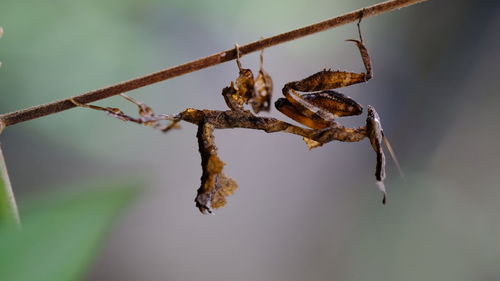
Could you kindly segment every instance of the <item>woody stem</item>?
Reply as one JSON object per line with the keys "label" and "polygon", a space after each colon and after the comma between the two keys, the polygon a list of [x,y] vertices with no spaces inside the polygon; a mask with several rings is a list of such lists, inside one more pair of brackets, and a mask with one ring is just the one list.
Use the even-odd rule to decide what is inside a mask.
{"label": "woody stem", "polygon": [[[146,75],[103,88],[84,93],[79,95],[41,105],[31,107],[0,115],[0,128],[10,126],[19,123],[49,115],[76,107],[75,103],[69,101],[72,99],[79,103],[84,104],[100,100],[149,85],[226,62],[236,59],[236,50],[233,48],[202,58]],[[241,56],[273,46],[345,24],[357,21],[361,18],[365,18],[422,2],[428,1],[426,0],[391,0],[360,9],[326,20],[290,31],[267,38],[262,39],[245,45],[239,46],[239,52]]]}

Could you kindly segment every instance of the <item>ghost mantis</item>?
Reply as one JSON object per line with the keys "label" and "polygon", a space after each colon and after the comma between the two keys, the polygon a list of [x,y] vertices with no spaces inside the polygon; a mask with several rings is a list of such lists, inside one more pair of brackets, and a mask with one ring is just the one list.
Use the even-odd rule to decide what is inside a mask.
{"label": "ghost mantis", "polygon": [[[222,90],[222,95],[229,110],[202,110],[189,108],[175,115],[157,114],[147,105],[121,93],[121,96],[139,107],[139,117],[130,117],[117,108],[88,105],[72,100],[75,105],[105,112],[109,115],[124,121],[128,121],[151,127],[166,132],[178,127],[179,121],[185,121],[198,126],[197,138],[202,161],[202,171],[201,184],[195,199],[196,205],[202,213],[210,213],[226,204],[226,197],[232,194],[237,187],[237,183],[223,172],[224,162],[218,157],[213,132],[217,129],[242,128],[262,130],[268,133],[283,132],[302,136],[310,150],[332,141],[355,142],[368,138],[375,153],[377,161],[375,175],[379,188],[383,193],[382,203],[386,204],[386,192],[384,184],[385,174],[385,156],[382,146],[384,142],[399,168],[395,155],[383,131],[378,113],[372,106],[368,106],[365,126],[354,128],[346,128],[335,120],[340,117],[362,114],[363,107],[351,98],[334,90],[342,87],[366,82],[373,77],[371,61],[363,41],[360,28],[361,16],[358,24],[359,40],[353,39],[346,40],[357,44],[366,72],[358,73],[335,70],[323,70],[304,79],[285,84],[282,91],[284,97],[277,100],[274,105],[279,111],[308,128],[297,126],[274,118],[255,115],[262,111],[269,111],[273,85],[271,77],[263,70],[263,56],[262,51],[260,58],[261,66],[256,79],[251,70],[241,67],[238,44],[236,47],[239,75],[236,80]],[[245,108],[245,105],[250,105],[255,114]]]}

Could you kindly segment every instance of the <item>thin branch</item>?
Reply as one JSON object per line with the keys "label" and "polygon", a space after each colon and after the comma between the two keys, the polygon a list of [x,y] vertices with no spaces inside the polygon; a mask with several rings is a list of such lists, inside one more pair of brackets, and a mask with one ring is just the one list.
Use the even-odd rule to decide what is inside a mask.
{"label": "thin branch", "polygon": [[[230,61],[236,58],[236,50],[233,48],[212,55],[189,62],[140,77],[103,88],[65,99],[0,115],[0,121],[5,127],[59,112],[72,108],[76,106],[70,99],[82,104],[93,102],[172,78],[219,64]],[[241,56],[289,41],[342,25],[356,21],[362,16],[364,18],[419,3],[428,0],[390,0],[384,2],[348,13],[317,23],[274,36],[253,42],[239,47],[239,51]]]}
{"label": "thin branch", "polygon": [[[21,228],[21,223],[16,202],[10,181],[2,150],[0,145],[0,223],[14,223],[17,227]],[[0,125],[0,134],[1,132],[1,123]],[[5,222],[2,221],[5,220]]]}

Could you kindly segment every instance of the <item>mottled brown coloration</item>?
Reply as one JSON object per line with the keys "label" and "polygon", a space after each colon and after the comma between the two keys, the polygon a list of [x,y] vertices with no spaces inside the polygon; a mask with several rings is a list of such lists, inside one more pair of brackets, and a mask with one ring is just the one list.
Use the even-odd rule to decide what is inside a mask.
{"label": "mottled brown coloration", "polygon": [[198,130],[197,135],[201,160],[202,170],[201,185],[197,192],[197,195],[195,199],[196,205],[202,213],[212,213],[214,209],[220,208],[226,204],[226,197],[232,194],[237,189],[237,185],[235,181],[227,176],[223,171],[224,164],[219,158],[217,154],[217,148],[214,142],[214,138],[213,133],[214,129],[214,125],[204,122],[200,122],[198,125]]}
{"label": "mottled brown coloration", "polygon": [[271,76],[264,70],[263,65],[264,60],[263,55],[264,50],[262,50],[260,54],[260,67],[258,76],[255,80],[254,89],[254,94],[250,103],[254,112],[258,113],[261,111],[265,111],[269,112],[271,107],[272,94],[273,88],[273,82]]}
{"label": "mottled brown coloration", "polygon": [[[348,116],[361,114],[363,108],[359,104],[350,98],[338,92],[331,90],[358,83],[365,82],[372,77],[371,61],[366,48],[362,42],[358,40],[351,39],[347,41],[352,41],[356,43],[367,73],[356,73],[341,71],[324,70],[314,74],[302,80],[287,83],[283,88],[282,92],[288,102],[281,99],[277,101],[275,105],[278,110],[298,122],[311,128],[322,128],[330,126],[336,117]],[[299,94],[295,91],[306,92],[315,92],[307,94]],[[361,33],[358,21],[358,28],[361,40]]]}
{"label": "mottled brown coloration", "polygon": [[245,104],[253,97],[254,93],[254,86],[255,82],[253,72],[249,69],[240,69],[238,78],[236,80],[236,88],[238,92],[238,94],[243,100]]}
{"label": "mottled brown coloration", "polygon": [[250,102],[252,108],[255,113],[259,113],[261,111],[265,111],[269,112],[271,107],[271,103],[273,87],[273,84],[271,76],[261,68],[257,77],[255,80],[255,88],[254,95]]}
{"label": "mottled brown coloration", "polygon": [[205,122],[213,125],[215,129],[241,128],[262,130],[268,133],[282,132],[294,134],[314,140],[323,143],[327,143],[332,141],[353,142],[358,142],[366,137],[366,131],[365,127],[355,128],[346,128],[337,124],[327,128],[321,129],[308,129],[293,125],[283,121],[274,118],[257,116],[248,111],[244,111],[240,112],[231,110],[226,111],[210,110],[200,110],[190,108],[171,118],[178,120],[183,120],[197,125],[201,122]]}
{"label": "mottled brown coloration", "polygon": [[232,81],[230,85],[230,86],[223,88],[222,93],[222,95],[224,99],[226,104],[231,110],[235,110],[240,111],[244,110],[245,99],[241,96],[239,94],[238,90],[234,87],[234,83]]}
{"label": "mottled brown coloration", "polygon": [[335,91],[323,91],[318,93],[312,94],[306,94],[302,95],[302,98],[312,104],[319,108],[321,108],[333,113],[339,117],[348,116],[352,116],[361,114],[363,110],[362,106],[355,101],[349,97]]}
{"label": "mottled brown coloration", "polygon": [[[201,180],[201,185],[195,200],[197,206],[202,213],[210,213],[215,209],[223,206],[226,202],[225,198],[233,193],[237,187],[237,183],[222,172],[224,164],[217,155],[213,134],[213,130],[220,129],[241,128],[262,130],[268,133],[283,132],[301,136],[310,149],[317,147],[332,141],[357,142],[368,136],[376,140],[380,137],[376,134],[382,132],[376,111],[370,106],[367,121],[367,126],[356,128],[346,128],[335,122],[330,123],[328,127],[317,129],[302,128],[274,118],[257,116],[246,110],[229,110],[225,111],[213,110],[201,110],[189,108],[178,114],[174,115],[156,114],[148,107],[132,99],[126,98],[138,106],[142,116],[138,118],[131,117],[124,114],[118,109],[112,108],[104,108],[88,105],[79,105],[84,107],[106,112],[110,116],[123,120],[145,125],[166,132],[175,127],[178,122],[185,121],[198,126],[198,131],[197,135],[202,162],[203,174]],[[385,178],[384,161],[377,161],[377,180]],[[385,159],[379,143],[375,141],[378,160]],[[159,121],[170,121],[169,125],[158,125]]]}
{"label": "mottled brown coloration", "polygon": [[365,77],[366,77],[365,73],[356,73],[341,71],[323,70],[302,80],[298,81],[291,82],[285,85],[285,89],[291,89],[302,92],[311,92],[324,90],[329,89],[334,89],[339,88],[366,81]]}
{"label": "mottled brown coloration", "polygon": [[[211,110],[200,110],[189,108],[174,116],[166,115],[156,115],[151,108],[142,103],[123,95],[128,100],[136,104],[139,109],[139,118],[129,117],[116,108],[104,108],[91,105],[84,105],[72,100],[77,105],[103,111],[116,118],[158,128],[161,120],[168,120],[172,123],[161,128],[165,133],[182,120],[198,125],[198,131],[197,135],[202,163],[202,171],[201,184],[195,199],[196,205],[202,213],[210,213],[215,209],[225,205],[227,196],[231,195],[237,187],[237,183],[222,172],[224,164],[218,157],[213,134],[214,129],[245,128],[263,130],[268,133],[279,132],[285,132],[302,136],[309,149],[313,149],[333,140],[348,142],[356,142],[368,137],[377,156],[377,162],[375,174],[379,188],[384,194],[383,204],[387,201],[384,183],[385,175],[385,157],[382,147],[384,137],[378,114],[373,107],[368,106],[368,114],[365,127],[357,128],[346,128],[337,123],[334,118],[344,116],[357,115],[362,112],[362,107],[352,99],[340,93],[327,89],[340,87],[366,81],[372,74],[370,59],[367,50],[361,41],[350,40],[356,42],[366,68],[366,73],[359,74],[339,71],[330,71],[324,70],[302,80],[288,83],[284,87],[282,91],[285,98],[280,98],[275,104],[278,110],[298,122],[312,129],[303,128],[273,118],[256,116],[249,111],[245,110],[243,106],[256,97],[255,81],[251,70],[242,68],[238,55],[237,63],[239,70],[239,75],[235,83],[231,82],[230,86],[223,89],[222,94],[230,110],[225,111]],[[315,93],[299,94],[295,91],[316,91]],[[258,78],[259,83],[266,84],[266,82]],[[267,90],[261,97],[267,97]],[[239,55],[239,49],[237,45],[236,50]]]}
{"label": "mottled brown coloration", "polygon": [[310,128],[317,129],[321,129],[329,127],[331,124],[331,120],[318,116],[315,112],[308,110],[308,108],[299,103],[298,105],[291,103],[288,99],[284,98],[279,98],[275,103],[275,107],[281,112],[292,119]]}
{"label": "mottled brown coloration", "polygon": [[211,205],[213,209],[217,209],[224,206],[227,202],[226,197],[233,194],[238,187],[237,183],[233,179],[229,177],[223,172],[221,174],[217,175],[215,183],[215,192],[213,196],[211,201]]}
{"label": "mottled brown coloration", "polygon": [[[281,98],[275,103],[275,107],[284,114],[305,126],[325,132],[330,128],[336,128],[341,127],[333,118],[345,116],[358,115],[362,113],[362,107],[357,102],[346,96],[330,89],[339,88],[367,81],[373,76],[371,62],[368,52],[362,41],[360,25],[364,11],[357,24],[360,40],[348,39],[356,44],[366,70],[365,74],[340,71],[325,70],[321,71],[301,80],[288,83],[283,87],[282,91],[285,98]],[[382,147],[382,141],[385,141],[392,156],[393,151],[383,133],[378,115],[373,107],[369,106],[365,133],[369,138],[372,146],[377,156],[377,162],[375,175],[379,189],[384,193],[383,203],[386,204],[386,192],[384,184],[385,174],[385,156]],[[305,142],[309,149],[318,147],[325,143],[316,138],[303,137]],[[343,133],[342,138],[345,139],[356,134],[353,129],[343,127]],[[306,92],[313,92],[306,94],[299,94],[295,91]],[[399,168],[395,155],[393,157]]]}
{"label": "mottled brown coloration", "polygon": [[[239,55],[236,62],[239,70],[239,75],[236,80],[235,83],[231,82],[230,86],[223,89],[222,94],[226,103],[231,110],[244,111],[244,104],[250,104],[254,112],[258,113],[263,110],[269,111],[273,85],[271,76],[264,71],[263,66],[263,56],[261,51],[259,76],[255,79],[251,70],[243,68],[239,59]],[[237,54],[239,54],[239,48],[237,44],[236,46]]]}
{"label": "mottled brown coloration", "polygon": [[[369,57],[368,52],[366,48],[362,42],[361,33],[359,30],[359,32],[360,40],[351,39],[345,40],[347,41],[354,42],[357,46],[360,52],[362,60],[366,70],[365,77],[365,82],[373,77],[372,70],[371,61]],[[360,31],[359,26],[360,22],[358,22],[358,31],[359,29]]]}

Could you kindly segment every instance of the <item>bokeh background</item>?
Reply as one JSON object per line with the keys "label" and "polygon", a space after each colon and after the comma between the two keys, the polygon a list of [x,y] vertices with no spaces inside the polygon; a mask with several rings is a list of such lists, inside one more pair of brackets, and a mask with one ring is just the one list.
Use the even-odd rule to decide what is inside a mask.
{"label": "bokeh background", "polygon": [[[216,142],[227,173],[238,181],[239,189],[215,215],[201,216],[193,202],[201,173],[194,126],[186,123],[183,128],[165,135],[150,129],[112,119],[99,112],[76,109],[7,128],[0,138],[22,214],[26,202],[47,192],[82,188],[82,183],[133,178],[143,181],[139,195],[112,226],[105,240],[100,244],[82,280],[377,280],[500,280],[500,164],[499,127],[500,1],[433,1],[363,20],[363,36],[373,61],[374,80],[340,90],[364,105],[373,105],[379,112],[384,128],[396,151],[407,178],[402,179],[390,159],[387,166],[389,203],[383,207],[374,180],[375,156],[367,140],[359,143],[332,143],[309,152],[299,137],[239,129],[216,131]],[[85,92],[230,48],[235,43],[243,44],[377,3],[372,0],[342,1],[178,1],[136,0],[34,1],[0,0],[0,24],[6,31],[0,42],[0,112],[7,112]],[[265,67],[274,79],[276,100],[284,83],[305,77],[324,68],[363,71],[357,48],[342,40],[358,36],[355,24],[350,24],[265,50]],[[216,109],[226,108],[219,91],[237,76],[235,62],[230,62],[134,91],[129,93],[162,113],[177,113],[188,107]],[[136,109],[116,96],[96,104],[120,107],[133,114]],[[258,71],[258,53],[243,57],[242,64]],[[341,123],[355,127],[364,124],[364,116],[341,119]],[[275,110],[268,115],[290,121]]]}

